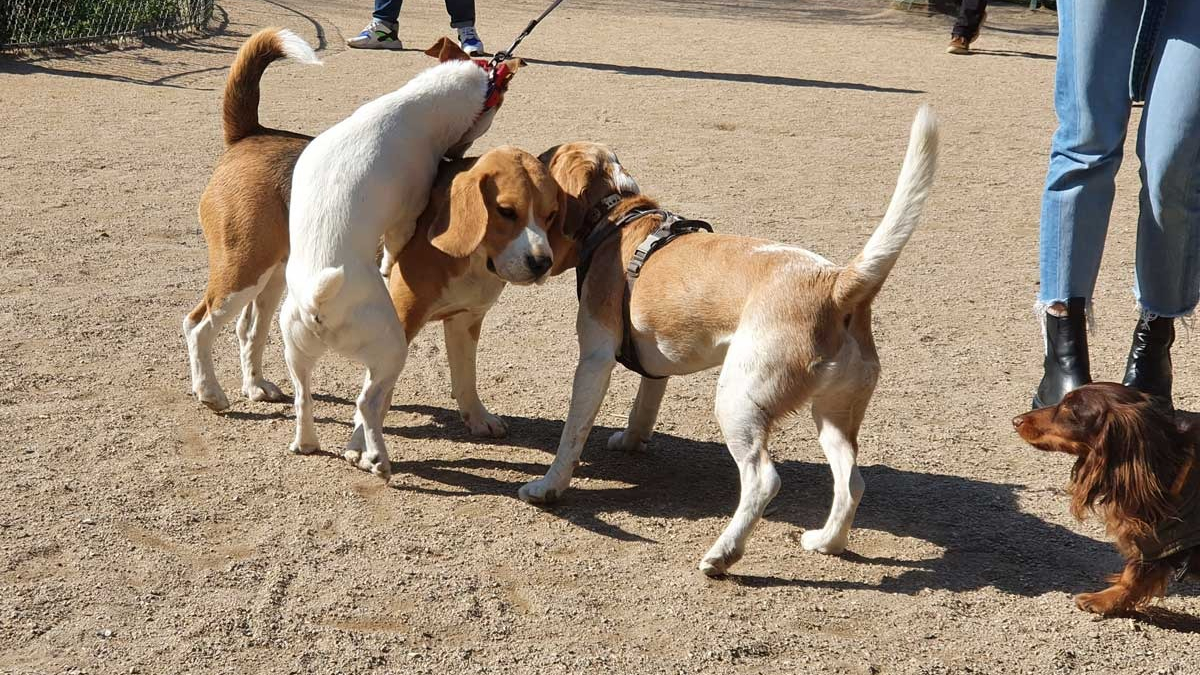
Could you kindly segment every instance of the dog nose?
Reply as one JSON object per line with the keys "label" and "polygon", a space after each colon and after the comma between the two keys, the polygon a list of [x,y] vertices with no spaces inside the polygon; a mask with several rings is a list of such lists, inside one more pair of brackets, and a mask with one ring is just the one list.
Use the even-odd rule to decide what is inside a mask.
{"label": "dog nose", "polygon": [[1018,416],[1014,417],[1012,421],[1014,429],[1019,429],[1024,421],[1025,417],[1023,414]]}
{"label": "dog nose", "polygon": [[552,265],[552,258],[548,256],[540,256],[528,255],[526,258],[526,265],[535,277],[540,277],[548,271]]}

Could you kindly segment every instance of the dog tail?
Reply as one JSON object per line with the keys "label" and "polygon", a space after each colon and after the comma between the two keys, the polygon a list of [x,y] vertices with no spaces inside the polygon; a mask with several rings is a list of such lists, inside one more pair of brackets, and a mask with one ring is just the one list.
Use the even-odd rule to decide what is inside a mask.
{"label": "dog tail", "polygon": [[299,306],[307,313],[319,321],[322,308],[342,289],[345,281],[345,271],[343,267],[329,267],[323,269],[315,275],[306,293],[300,293],[298,299]]}
{"label": "dog tail", "polygon": [[841,271],[835,285],[833,296],[838,308],[850,308],[872,299],[882,286],[919,221],[922,209],[934,177],[937,157],[938,125],[934,111],[927,105],[923,105],[918,111],[911,128],[909,143],[895,191],[884,217],[860,254]]}
{"label": "dog tail", "polygon": [[226,82],[223,105],[223,123],[226,146],[260,132],[264,129],[259,123],[258,110],[260,96],[259,83],[263,73],[270,63],[282,57],[288,57],[303,63],[320,65],[320,61],[309,44],[290,30],[275,28],[266,28],[252,35],[238,51]]}

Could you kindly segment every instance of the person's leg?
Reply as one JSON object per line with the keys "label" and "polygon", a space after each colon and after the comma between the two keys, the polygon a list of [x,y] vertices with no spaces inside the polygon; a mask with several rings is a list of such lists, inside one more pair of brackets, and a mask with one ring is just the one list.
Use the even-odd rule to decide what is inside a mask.
{"label": "person's leg", "polygon": [[349,38],[346,42],[349,47],[364,49],[402,49],[402,44],[399,39],[397,30],[399,14],[403,0],[375,0],[371,22],[356,36]]}
{"label": "person's leg", "polygon": [[1101,259],[1131,107],[1127,82],[1141,9],[1141,0],[1062,0],[1058,10],[1060,28],[1055,86],[1055,107],[1059,125],[1052,139],[1050,163],[1042,201],[1040,235],[1040,280],[1039,303],[1048,305],[1076,297],[1091,298]]}
{"label": "person's leg", "polygon": [[373,18],[386,22],[394,26],[398,23],[398,19],[402,4],[402,0],[375,0],[374,5]]}
{"label": "person's leg", "polygon": [[1154,316],[1175,317],[1191,314],[1200,296],[1200,154],[1200,3],[1172,2],[1167,8],[1151,68],[1149,86],[1138,136],[1138,154],[1142,164],[1135,295],[1143,312]]}
{"label": "person's leg", "polygon": [[1139,128],[1137,150],[1141,165],[1135,294],[1142,313],[1127,362],[1125,383],[1149,393],[1170,398],[1172,374],[1169,350],[1174,338],[1173,317],[1191,315],[1200,297],[1200,176],[1200,5],[1195,3],[1169,3],[1159,30],[1149,74],[1147,95]]}
{"label": "person's leg", "polygon": [[450,18],[452,28],[460,28],[475,25],[475,0],[445,0],[445,6]]}
{"label": "person's leg", "polygon": [[457,29],[460,46],[470,57],[479,56],[485,53],[485,49],[476,29],[475,24],[475,0],[445,0],[446,9],[450,17],[451,27]]}
{"label": "person's leg", "polygon": [[952,30],[952,37],[962,37],[968,44],[976,38],[986,13],[987,0],[963,0],[956,21]]}
{"label": "person's leg", "polygon": [[1056,404],[1066,392],[1091,380],[1082,313],[1092,297],[1104,245],[1131,106],[1127,84],[1141,12],[1141,0],[1063,0],[1058,5],[1059,35],[1055,90],[1055,107],[1059,125],[1052,140],[1051,156],[1042,202],[1039,247],[1040,286],[1037,305],[1051,312],[1043,317],[1046,343],[1045,373],[1034,400],[1035,406]]}

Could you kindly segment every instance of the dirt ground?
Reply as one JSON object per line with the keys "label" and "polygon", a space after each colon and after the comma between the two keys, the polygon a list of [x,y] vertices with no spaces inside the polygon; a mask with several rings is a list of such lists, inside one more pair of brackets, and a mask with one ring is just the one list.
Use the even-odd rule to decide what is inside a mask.
{"label": "dirt ground", "polygon": [[[945,55],[949,19],[861,0],[567,0],[521,47],[532,66],[518,74],[499,119],[476,150],[511,142],[534,152],[575,138],[610,142],[641,185],[677,212],[708,219],[721,229],[798,243],[840,262],[856,253],[885,211],[916,106],[930,101],[943,119],[943,160],[925,218],[874,307],[884,372],[861,438],[866,493],[845,556],[802,552],[798,535],[822,524],[830,503],[830,476],[806,413],[773,437],[784,488],[730,578],[709,581],[695,565],[732,514],[738,481],[711,412],[715,372],[670,384],[652,449],[636,455],[607,452],[603,441],[624,422],[637,378],[619,370],[568,497],[549,511],[516,500],[517,488],[547,468],[565,416],[575,358],[573,273],[534,289],[510,288],[486,321],[480,360],[482,396],[511,426],[509,439],[487,443],[466,435],[450,398],[440,330],[430,328],[414,345],[387,421],[395,475],[390,487],[330,456],[291,456],[291,406],[242,400],[232,329],[221,340],[215,357],[234,408],[217,416],[190,398],[180,320],[202,292],[206,261],[195,205],[222,146],[218,110],[225,71],[241,41],[260,26],[286,25],[321,47],[324,68],[277,63],[264,77],[263,120],[281,128],[317,133],[428,65],[420,52],[360,53],[342,46],[370,14],[366,1],[230,0],[219,5],[215,35],[132,48],[0,60],[0,434],[0,671],[7,673],[810,673],[1200,673],[1196,587],[1180,586],[1147,618],[1098,620],[1073,608],[1070,594],[1094,588],[1121,563],[1099,524],[1072,520],[1063,494],[1069,462],[1023,447],[1009,421],[1026,407],[1040,370],[1040,338],[1033,316],[1038,201],[1053,123],[1054,14],[997,5],[972,58]],[[1131,295],[1136,176],[1133,159],[1123,173],[1098,294],[1093,354],[1097,377],[1118,379],[1136,314]],[[361,374],[357,366],[331,356],[317,372],[319,429],[327,448],[344,442]],[[540,0],[479,1],[480,30],[490,48],[502,47],[544,6]],[[449,30],[440,3],[411,0],[402,17],[402,39],[421,48]],[[1177,346],[1177,404],[1200,407],[1194,341]],[[268,376],[291,390],[274,330],[266,362]]]}

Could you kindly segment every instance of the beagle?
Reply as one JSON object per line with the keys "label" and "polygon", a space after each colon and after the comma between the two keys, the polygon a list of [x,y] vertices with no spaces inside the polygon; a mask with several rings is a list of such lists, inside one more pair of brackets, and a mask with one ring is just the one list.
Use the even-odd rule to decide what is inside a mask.
{"label": "beagle", "polygon": [[456,400],[462,419],[473,435],[501,437],[508,431],[502,419],[488,411],[479,398],[476,385],[476,356],[483,318],[501,294],[506,282],[521,284],[540,283],[569,245],[562,232],[566,198],[543,164],[535,156],[510,146],[493,149],[480,157],[443,163],[426,208],[418,222],[415,235],[399,254],[389,278],[389,293],[410,344],[427,322],[442,321],[451,378],[452,397]]}
{"label": "beagle", "polygon": [[285,56],[307,64],[320,64],[309,44],[288,30],[267,27],[251,36],[237,53],[224,90],[223,121],[226,148],[199,202],[199,217],[208,249],[209,273],[205,295],[183,321],[183,331],[189,355],[192,389],[198,400],[216,412],[231,405],[216,376],[212,358],[213,341],[224,326],[241,313],[235,327],[241,348],[242,390],[247,398],[257,401],[280,401],[286,398],[276,385],[263,377],[262,358],[271,321],[284,291],[283,267],[288,251],[287,208],[293,165],[312,137],[263,127],[258,119],[259,81],[268,64]]}
{"label": "beagle", "polygon": [[[577,245],[563,264],[587,264],[591,269],[581,283],[576,328],[580,351],[568,414],[555,458],[544,477],[522,486],[518,496],[529,503],[552,503],[565,492],[609,383],[625,330],[642,366],[652,377],[643,377],[626,429],[607,440],[611,449],[640,450],[650,438],[668,378],[721,366],[715,404],[716,417],[740,474],[740,500],[732,520],[698,565],[706,575],[720,575],[742,557],[749,535],[781,485],[767,448],[771,427],[809,402],[834,479],[834,498],[825,527],[803,533],[803,548],[832,554],[843,551],[864,484],[856,464],[858,430],[881,370],[871,330],[871,304],[916,226],[933,179],[937,152],[937,124],[931,109],[923,106],[916,116],[895,193],[884,218],[859,255],[844,267],[799,247],[746,237],[697,232],[680,237],[642,262],[628,299],[629,327],[623,326],[627,273],[635,252],[664,219],[653,200],[643,196],[606,146],[571,142],[541,155],[568,196],[568,229],[579,242],[602,240],[584,261]],[[614,237],[598,236],[622,219],[627,223]]]}
{"label": "beagle", "polygon": [[[330,348],[367,366],[366,380],[357,402],[355,437],[345,455],[358,467],[387,480],[391,470],[381,425],[407,354],[407,339],[378,268],[376,254],[381,238],[388,252],[400,251],[413,235],[443,157],[458,156],[487,130],[502,100],[494,96],[508,80],[495,81],[482,63],[461,59],[444,48],[438,65],[421,72],[400,89],[368,103],[314,139],[298,157],[293,175],[289,222],[290,251],[284,274],[289,292],[279,315],[285,356],[295,389],[296,433],[290,450],[303,455],[320,449],[313,418],[311,374],[321,355]],[[443,250],[456,258],[472,252],[464,243],[478,230],[474,221],[452,219]],[[539,276],[533,269],[551,255],[547,240],[529,241],[526,258],[518,263],[529,280]]]}

